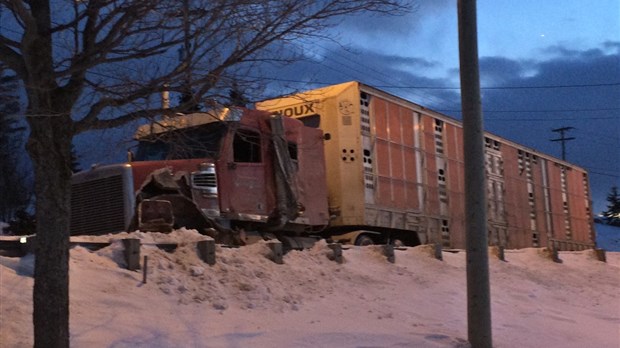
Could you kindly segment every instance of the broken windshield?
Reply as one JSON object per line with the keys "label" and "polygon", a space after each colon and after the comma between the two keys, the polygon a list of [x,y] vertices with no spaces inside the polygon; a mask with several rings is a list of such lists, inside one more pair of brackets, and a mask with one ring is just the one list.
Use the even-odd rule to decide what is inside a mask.
{"label": "broken windshield", "polygon": [[217,158],[221,143],[227,128],[226,122],[215,122],[195,127],[172,130],[171,131],[145,137],[139,140],[135,161],[149,161],[181,159],[202,158]]}

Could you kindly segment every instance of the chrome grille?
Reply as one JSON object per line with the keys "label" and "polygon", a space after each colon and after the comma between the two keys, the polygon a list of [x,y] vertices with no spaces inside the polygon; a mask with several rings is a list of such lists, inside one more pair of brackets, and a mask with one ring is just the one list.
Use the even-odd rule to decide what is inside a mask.
{"label": "chrome grille", "polygon": [[125,230],[125,208],[123,186],[123,177],[120,175],[111,176],[73,184],[72,189],[71,208],[72,206],[71,223],[71,235],[96,234],[102,234],[123,231]]}
{"label": "chrome grille", "polygon": [[194,187],[201,188],[213,188],[217,187],[216,173],[204,172],[200,172],[198,173],[194,173],[192,176],[192,182]]}

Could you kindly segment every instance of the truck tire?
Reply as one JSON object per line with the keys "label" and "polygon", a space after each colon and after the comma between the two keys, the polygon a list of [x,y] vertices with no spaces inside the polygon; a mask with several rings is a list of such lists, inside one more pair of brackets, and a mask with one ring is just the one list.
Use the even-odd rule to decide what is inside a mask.
{"label": "truck tire", "polygon": [[373,239],[369,236],[365,234],[362,234],[358,236],[355,241],[355,245],[362,246],[372,245],[375,244]]}

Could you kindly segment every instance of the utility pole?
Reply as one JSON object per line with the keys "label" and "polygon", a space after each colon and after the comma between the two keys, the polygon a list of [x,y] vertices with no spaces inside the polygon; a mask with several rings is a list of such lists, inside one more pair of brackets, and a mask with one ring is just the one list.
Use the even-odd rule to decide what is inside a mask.
{"label": "utility pole", "polygon": [[468,331],[468,340],[473,348],[492,348],[492,343],[489,269],[488,258],[486,183],[484,149],[484,138],[480,91],[478,50],[477,45],[477,31],[476,0],[458,0],[459,59],[460,63],[461,99],[463,116],[465,183],[465,206],[467,297]]}
{"label": "utility pole", "polygon": [[560,134],[560,138],[556,139],[551,139],[549,140],[553,142],[560,141],[561,143],[561,156],[562,160],[566,160],[565,142],[568,141],[576,139],[573,137],[565,137],[565,132],[574,129],[574,127],[563,127],[561,128],[553,129],[552,132],[559,132]]}

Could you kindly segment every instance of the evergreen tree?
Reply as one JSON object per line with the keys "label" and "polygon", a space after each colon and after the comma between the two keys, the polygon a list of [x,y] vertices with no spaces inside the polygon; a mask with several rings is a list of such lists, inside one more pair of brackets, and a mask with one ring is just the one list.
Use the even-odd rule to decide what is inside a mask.
{"label": "evergreen tree", "polygon": [[20,164],[22,164],[27,156],[23,147],[23,140],[25,127],[20,125],[16,117],[20,110],[20,102],[16,92],[18,88],[16,76],[5,74],[3,69],[0,66],[0,198],[0,221],[10,222],[18,211],[26,209],[30,201],[31,195],[31,191],[27,182],[28,178]]}
{"label": "evergreen tree", "polygon": [[607,204],[608,209],[602,213],[607,219],[609,224],[617,226],[620,226],[620,194],[617,186],[613,186],[610,193],[607,196],[608,206]]}

